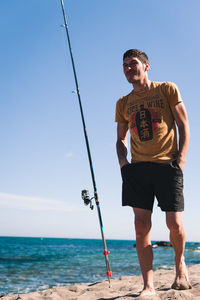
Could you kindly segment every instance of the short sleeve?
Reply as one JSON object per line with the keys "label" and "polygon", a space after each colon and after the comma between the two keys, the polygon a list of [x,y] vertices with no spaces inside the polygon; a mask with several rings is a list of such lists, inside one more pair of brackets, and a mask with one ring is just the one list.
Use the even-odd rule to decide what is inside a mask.
{"label": "short sleeve", "polygon": [[115,118],[115,122],[127,122],[126,118],[125,117],[125,100],[124,98],[120,98],[117,102],[116,105]]}
{"label": "short sleeve", "polygon": [[179,102],[180,103],[184,101],[182,99],[178,88],[177,85],[171,82],[166,82],[165,84],[165,88],[166,94],[169,104],[171,108],[171,109],[175,107],[175,104],[176,106]]}

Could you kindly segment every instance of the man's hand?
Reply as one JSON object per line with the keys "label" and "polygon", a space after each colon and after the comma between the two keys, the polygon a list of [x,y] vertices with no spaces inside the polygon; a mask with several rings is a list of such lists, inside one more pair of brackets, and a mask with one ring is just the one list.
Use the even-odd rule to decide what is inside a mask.
{"label": "man's hand", "polygon": [[185,161],[184,160],[180,160],[182,159],[178,157],[177,159],[177,163],[181,169],[184,174],[184,172]]}
{"label": "man's hand", "polygon": [[127,159],[128,147],[127,143],[128,131],[128,125],[127,123],[119,122],[117,125],[117,141],[116,145],[117,149],[117,153],[120,167],[121,169],[124,165],[129,164],[129,163]]}
{"label": "man's hand", "polygon": [[126,159],[122,160],[121,160],[119,164],[120,164],[120,168],[121,168],[126,165],[129,164],[128,160]]}

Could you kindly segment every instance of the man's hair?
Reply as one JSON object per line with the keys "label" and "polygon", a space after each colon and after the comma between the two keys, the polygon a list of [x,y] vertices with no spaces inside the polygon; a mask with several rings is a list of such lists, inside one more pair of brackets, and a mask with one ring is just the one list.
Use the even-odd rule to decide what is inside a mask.
{"label": "man's hair", "polygon": [[148,57],[146,53],[140,50],[136,49],[129,49],[131,50],[127,50],[123,55],[123,60],[128,57],[134,56],[135,57],[139,59],[142,63],[146,63],[149,62]]}

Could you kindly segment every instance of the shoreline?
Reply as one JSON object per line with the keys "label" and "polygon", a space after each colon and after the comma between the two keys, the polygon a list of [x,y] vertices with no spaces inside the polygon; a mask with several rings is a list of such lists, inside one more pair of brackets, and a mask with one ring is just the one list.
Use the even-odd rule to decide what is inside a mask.
{"label": "shoreline", "polygon": [[[41,291],[24,294],[18,294],[2,295],[0,298],[3,300],[50,300],[95,300],[113,300],[117,299],[121,300],[137,298],[143,287],[141,274],[140,276],[125,276],[114,279],[111,279],[111,287],[109,287],[108,280],[98,282],[61,287],[56,287]],[[154,281],[156,292],[156,296],[140,297],[138,299],[166,300],[181,299],[192,299],[200,300],[200,264],[188,266],[189,277],[193,288],[185,291],[179,291],[171,289],[171,285],[173,282],[175,275],[175,270],[167,270],[161,269],[154,272]]]}

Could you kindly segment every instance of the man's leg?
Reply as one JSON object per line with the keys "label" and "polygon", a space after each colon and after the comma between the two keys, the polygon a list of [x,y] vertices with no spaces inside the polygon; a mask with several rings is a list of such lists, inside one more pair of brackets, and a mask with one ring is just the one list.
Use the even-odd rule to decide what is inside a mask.
{"label": "man's leg", "polygon": [[136,244],[137,252],[144,283],[144,288],[140,296],[156,294],[155,293],[155,291],[153,283],[153,272],[152,268],[153,258],[153,253],[150,239],[151,221],[151,214],[152,214],[151,210],[147,210],[138,208],[133,208],[135,216],[135,222],[136,240]]}
{"label": "man's leg", "polygon": [[170,240],[174,249],[175,253],[176,275],[175,280],[172,286],[172,288],[179,289],[190,289],[191,287],[190,283],[189,282],[187,270],[185,263],[184,257],[185,241],[186,240],[182,217],[182,212],[166,212],[166,222],[168,227],[170,231]]}

